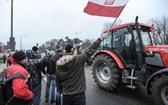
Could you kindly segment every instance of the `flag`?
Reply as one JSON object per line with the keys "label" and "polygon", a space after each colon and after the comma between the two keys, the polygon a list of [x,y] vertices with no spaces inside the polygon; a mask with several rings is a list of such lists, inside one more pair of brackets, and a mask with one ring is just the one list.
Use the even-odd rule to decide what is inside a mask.
{"label": "flag", "polygon": [[84,12],[89,14],[92,15],[100,16],[111,17],[117,18],[120,14],[125,6],[127,4],[128,0],[89,0],[86,7],[84,8]]}
{"label": "flag", "polygon": [[151,29],[151,30],[155,30],[154,25],[152,22]]}
{"label": "flag", "polygon": [[151,30],[155,30],[153,21],[153,17],[152,19]]}
{"label": "flag", "polygon": [[150,30],[153,31],[155,30],[154,21],[153,23],[153,18],[151,19],[146,23],[151,26]]}

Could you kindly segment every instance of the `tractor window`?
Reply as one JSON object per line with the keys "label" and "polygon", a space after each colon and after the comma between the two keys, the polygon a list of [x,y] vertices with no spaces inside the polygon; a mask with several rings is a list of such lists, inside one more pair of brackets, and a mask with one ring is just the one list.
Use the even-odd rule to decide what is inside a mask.
{"label": "tractor window", "polygon": [[143,32],[141,31],[142,38],[144,46],[147,46],[152,45],[152,42],[148,32]]}
{"label": "tractor window", "polygon": [[132,37],[131,38],[131,34],[125,34],[125,38],[124,42],[126,46],[130,46]]}
{"label": "tractor window", "polygon": [[129,46],[129,43],[131,39],[131,34],[129,34],[126,30],[126,28],[121,28],[123,29],[114,30],[113,34],[114,40],[113,47],[115,48],[116,47]]}
{"label": "tractor window", "polygon": [[112,34],[111,36],[112,32],[111,30],[108,34],[108,37],[105,39],[104,40],[102,44],[103,44],[103,47],[106,47],[111,48],[111,40]]}
{"label": "tractor window", "polygon": [[122,45],[122,36],[118,35],[120,36],[116,36],[114,40],[116,48],[117,47],[118,47]]}

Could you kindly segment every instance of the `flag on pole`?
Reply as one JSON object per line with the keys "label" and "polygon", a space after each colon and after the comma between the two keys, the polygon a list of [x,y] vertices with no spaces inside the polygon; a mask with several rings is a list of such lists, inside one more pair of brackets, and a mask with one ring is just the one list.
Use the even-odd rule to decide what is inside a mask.
{"label": "flag on pole", "polygon": [[154,25],[152,22],[151,29],[152,31],[155,30]]}
{"label": "flag on pole", "polygon": [[151,19],[146,23],[151,26],[150,30],[152,31],[156,30],[155,29],[153,18]]}
{"label": "flag on pole", "polygon": [[153,17],[152,20],[151,29],[152,31],[155,30],[153,21]]}
{"label": "flag on pole", "polygon": [[125,6],[127,4],[128,0],[89,0],[88,4],[87,5],[84,9],[84,12],[89,14],[92,15],[100,16],[111,17],[117,18],[120,14]]}

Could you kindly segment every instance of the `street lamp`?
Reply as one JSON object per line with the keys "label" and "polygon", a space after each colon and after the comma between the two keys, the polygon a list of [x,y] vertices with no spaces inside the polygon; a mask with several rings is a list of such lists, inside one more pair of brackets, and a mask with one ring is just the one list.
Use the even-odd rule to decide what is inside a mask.
{"label": "street lamp", "polygon": [[20,36],[20,50],[22,50],[22,36],[26,36],[26,34],[24,34]]}

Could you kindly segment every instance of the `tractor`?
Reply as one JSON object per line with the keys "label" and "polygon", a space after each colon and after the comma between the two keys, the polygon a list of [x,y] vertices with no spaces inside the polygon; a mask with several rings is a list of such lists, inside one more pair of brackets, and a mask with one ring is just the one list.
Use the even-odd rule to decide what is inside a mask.
{"label": "tractor", "polygon": [[138,22],[138,17],[136,17],[135,22],[128,23],[113,27],[108,30],[104,31],[105,32],[109,31],[108,33],[108,37],[101,43],[99,51],[94,55],[93,62],[92,71],[93,77],[98,86],[99,87],[104,90],[110,92],[108,91],[113,92],[117,91],[120,87],[124,85],[126,87],[133,89],[137,88],[139,86],[144,86],[146,89],[148,95],[154,100],[157,105],[168,105],[168,45],[155,45],[154,40],[152,39],[150,26],[145,24],[141,23]]}

